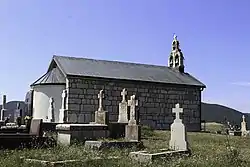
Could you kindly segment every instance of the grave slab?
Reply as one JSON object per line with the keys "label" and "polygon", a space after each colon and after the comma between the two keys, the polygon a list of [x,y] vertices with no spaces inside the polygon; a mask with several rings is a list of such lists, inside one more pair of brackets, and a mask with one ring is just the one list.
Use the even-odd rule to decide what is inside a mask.
{"label": "grave slab", "polygon": [[153,162],[155,160],[162,158],[169,158],[175,156],[190,156],[191,154],[192,153],[188,150],[184,151],[162,151],[158,150],[161,152],[153,153],[152,153],[145,151],[130,152],[129,155],[130,158],[136,160],[140,162],[147,163]]}
{"label": "grave slab", "polygon": [[86,141],[85,143],[85,147],[89,149],[95,149],[100,150],[104,149],[117,148],[122,149],[127,148],[131,148],[140,149],[144,148],[143,143],[144,142],[136,141]]}
{"label": "grave slab", "polygon": [[78,164],[82,164],[82,163],[86,164],[87,163],[100,161],[107,160],[111,160],[120,159],[120,157],[118,157],[112,156],[114,157],[110,157],[104,158],[98,157],[82,160],[69,160],[55,161],[51,161],[35,159],[27,158],[22,157],[20,158],[22,162],[30,163],[35,164],[33,163],[38,164],[42,165],[40,166],[44,166],[48,167],[46,166],[54,167],[65,166],[74,164],[74,165]]}
{"label": "grave slab", "polygon": [[109,135],[108,127],[107,125],[99,124],[58,124],[56,127],[56,128],[58,135],[57,142],[64,145],[70,145],[76,142],[84,142],[87,140],[93,140],[101,138],[107,138]]}

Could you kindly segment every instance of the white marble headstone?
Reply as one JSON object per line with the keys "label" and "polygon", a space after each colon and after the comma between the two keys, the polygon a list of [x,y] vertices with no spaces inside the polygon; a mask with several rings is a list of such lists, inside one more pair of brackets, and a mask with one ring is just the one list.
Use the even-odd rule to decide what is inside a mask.
{"label": "white marble headstone", "polygon": [[247,131],[245,119],[245,118],[244,114],[242,117],[241,128],[242,133],[243,132]]}
{"label": "white marble headstone", "polygon": [[66,122],[67,119],[65,119],[66,113],[65,115],[66,108],[66,104],[67,90],[63,90],[62,95],[62,105],[60,110],[59,111],[59,123],[63,123]]}
{"label": "white marble headstone", "polygon": [[121,91],[122,100],[119,104],[119,109],[118,122],[121,123],[128,123],[128,115],[127,117],[128,113],[128,103],[126,102],[126,98],[127,92],[125,88],[124,88],[122,92]]}
{"label": "white marble headstone", "polygon": [[246,120],[245,122],[245,117],[243,114],[242,119],[241,126],[241,130],[242,136],[246,136],[249,135],[249,131],[247,129]]}
{"label": "white marble headstone", "polygon": [[172,109],[172,112],[176,114],[175,119],[173,123],[171,125],[171,138],[169,142],[169,146],[171,150],[179,151],[183,151],[188,150],[188,145],[187,141],[186,130],[185,126],[180,118],[180,113],[183,113],[183,108],[180,108],[180,105],[176,103],[175,108]]}

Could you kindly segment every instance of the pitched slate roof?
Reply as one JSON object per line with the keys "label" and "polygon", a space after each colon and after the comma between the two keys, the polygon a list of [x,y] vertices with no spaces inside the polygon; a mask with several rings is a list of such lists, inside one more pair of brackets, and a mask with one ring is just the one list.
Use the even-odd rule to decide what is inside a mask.
{"label": "pitched slate roof", "polygon": [[65,78],[61,71],[57,68],[54,67],[45,74],[37,80],[32,84],[30,85],[33,86],[37,85],[52,84],[65,84]]}
{"label": "pitched slate roof", "polygon": [[140,81],[144,81],[160,83],[165,83],[176,84],[197,86],[205,88],[205,85],[191,75],[187,73],[181,73],[177,71],[166,66],[162,66],[142,64],[122,62],[115,61],[99,60],[85,58],[81,58],[60,56],[53,56],[51,64],[48,71],[51,69],[53,63],[56,63],[59,69],[63,72],[65,76],[69,75],[80,76],[97,77],[115,79],[133,80]]}

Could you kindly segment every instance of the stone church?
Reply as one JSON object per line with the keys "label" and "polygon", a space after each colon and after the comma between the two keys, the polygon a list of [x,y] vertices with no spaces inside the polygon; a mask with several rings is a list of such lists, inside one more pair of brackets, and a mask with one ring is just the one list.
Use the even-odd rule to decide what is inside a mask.
{"label": "stone church", "polygon": [[172,49],[169,56],[168,65],[163,66],[122,62],[81,58],[58,56],[54,55],[46,73],[31,85],[32,91],[31,95],[32,113],[34,117],[43,118],[46,116],[50,96],[54,98],[55,112],[55,122],[59,121],[59,110],[62,104],[62,99],[61,95],[65,88],[67,93],[66,102],[66,109],[68,113],[67,122],[78,123],[88,123],[94,121],[94,113],[98,108],[98,93],[102,88],[105,94],[104,103],[104,107],[109,113],[109,121],[118,121],[118,106],[122,99],[121,94],[122,89],[127,88],[127,100],[133,93],[140,102],[137,108],[140,124],[147,125],[157,129],[169,129],[174,117],[172,110],[176,103],[180,103],[180,107],[184,108],[184,112],[181,116],[186,126],[188,131],[201,131],[201,92],[206,86],[201,82],[189,74],[185,72],[184,63],[184,57],[180,47],[179,42],[175,36],[172,42]]}

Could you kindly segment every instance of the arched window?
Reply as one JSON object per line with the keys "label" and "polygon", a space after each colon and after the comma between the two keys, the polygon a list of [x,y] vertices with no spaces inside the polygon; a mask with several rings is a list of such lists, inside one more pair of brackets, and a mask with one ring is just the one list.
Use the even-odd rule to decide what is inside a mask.
{"label": "arched window", "polygon": [[178,66],[179,64],[179,56],[177,54],[175,57],[175,66]]}

